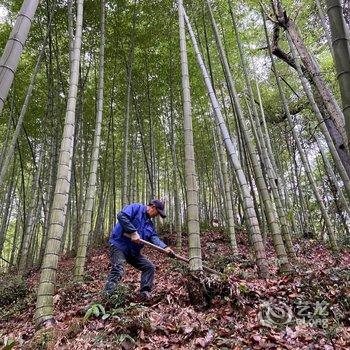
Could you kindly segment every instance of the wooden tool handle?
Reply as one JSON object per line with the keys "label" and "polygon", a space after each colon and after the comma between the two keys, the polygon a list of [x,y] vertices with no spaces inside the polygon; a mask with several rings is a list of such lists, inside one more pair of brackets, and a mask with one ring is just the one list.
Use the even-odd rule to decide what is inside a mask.
{"label": "wooden tool handle", "polygon": [[[189,259],[175,253],[172,255],[171,255],[164,249],[150,242],[144,240],[140,238],[140,242],[164,254],[182,261],[189,263]],[[222,275],[221,273],[215,270],[203,265],[203,269],[208,272],[218,275]],[[129,238],[131,238],[131,235],[126,233],[123,234]]]}

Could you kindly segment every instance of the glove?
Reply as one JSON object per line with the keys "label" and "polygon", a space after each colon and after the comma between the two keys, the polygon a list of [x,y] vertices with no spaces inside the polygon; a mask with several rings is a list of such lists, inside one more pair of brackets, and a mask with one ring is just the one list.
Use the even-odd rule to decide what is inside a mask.
{"label": "glove", "polygon": [[167,247],[163,249],[168,253],[168,255],[171,257],[175,257],[175,252],[169,247]]}

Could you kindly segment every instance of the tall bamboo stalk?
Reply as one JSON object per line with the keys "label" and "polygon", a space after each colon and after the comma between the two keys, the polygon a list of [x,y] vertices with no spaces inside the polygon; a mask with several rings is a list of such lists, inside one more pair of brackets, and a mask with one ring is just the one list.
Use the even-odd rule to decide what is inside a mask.
{"label": "tall bamboo stalk", "polygon": [[323,116],[324,122],[331,136],[344,167],[350,178],[350,154],[347,149],[346,137],[346,132],[344,126],[344,116],[339,106],[332,93],[326,84],[321,73],[316,60],[306,47],[298,30],[293,20],[289,17],[283,9],[279,0],[273,0],[277,5],[277,9],[275,8],[275,12],[278,23],[275,23],[274,28],[273,54],[285,61],[289,65],[295,69],[295,65],[293,59],[278,46],[279,34],[279,26],[288,30],[291,36],[299,54],[303,64],[303,71],[310,83],[314,88],[313,93]]}
{"label": "tall bamboo stalk", "polygon": [[79,237],[77,253],[75,262],[74,277],[74,281],[82,281],[84,272],[88,242],[92,228],[92,218],[95,194],[96,192],[97,172],[99,156],[103,113],[104,93],[104,59],[105,37],[105,1],[101,0],[100,12],[101,10],[100,19],[100,42],[99,65],[98,99],[97,104],[97,110],[95,131],[93,144],[92,148],[90,168],[87,193],[86,196],[83,216],[81,233]]}
{"label": "tall bamboo stalk", "polygon": [[78,83],[79,79],[80,53],[81,49],[83,10],[83,0],[77,0],[77,12],[73,59],[69,87],[66,115],[58,167],[55,191],[50,218],[48,238],[42,264],[40,280],[38,289],[35,316],[35,322],[38,328],[46,322],[50,322],[53,318],[53,297],[55,289],[56,277],[58,262],[58,257],[63,230],[66,218],[66,214],[70,184],[73,147],[75,124],[75,113]]}
{"label": "tall bamboo stalk", "polygon": [[129,201],[128,194],[128,170],[129,144],[129,133],[130,115],[131,93],[132,73],[134,58],[135,43],[135,39],[136,33],[135,34],[136,20],[136,10],[137,2],[138,1],[134,0],[134,7],[132,27],[131,36],[131,45],[129,53],[129,58],[127,64],[127,95],[125,111],[124,132],[123,162],[122,179],[122,206],[127,205]]}
{"label": "tall bamboo stalk", "polygon": [[[290,267],[281,234],[281,230],[274,211],[273,204],[270,197],[257,154],[247,127],[246,121],[244,117],[242,109],[225,53],[223,48],[209,0],[207,0],[208,7],[213,29],[220,57],[225,73],[230,93],[231,93],[235,108],[236,113],[242,134],[246,144],[248,153],[251,160],[255,181],[264,204],[264,211],[269,228],[271,232],[277,256],[278,256],[281,272],[286,272],[290,271]],[[293,249],[288,230],[284,232],[285,240],[288,244],[291,256],[293,254]],[[251,86],[248,80],[248,73],[242,56],[241,60],[245,75],[247,78],[246,82],[249,91],[252,94]],[[263,158],[268,165],[271,164],[267,156]],[[257,116],[256,109],[254,105],[254,111]],[[241,54],[243,57],[243,53],[241,49]],[[259,142],[263,142],[262,138]]]}
{"label": "tall bamboo stalk", "polygon": [[333,50],[331,37],[326,24],[326,18],[320,0],[316,0],[316,5],[321,26],[323,27],[324,34],[325,34],[328,46],[334,60],[334,52]]}
{"label": "tall bamboo stalk", "polygon": [[[11,143],[7,149],[5,158],[1,166],[0,175],[0,189],[3,183],[4,177],[7,171],[9,164],[12,159],[15,148],[16,143],[20,133],[24,119],[32,94],[36,77],[39,71],[46,44],[48,37],[48,33],[43,42],[42,47],[38,56],[36,64],[33,72],[31,76],[29,86],[28,86],[25,98],[23,105],[21,109],[20,115],[17,121],[16,127],[12,137]],[[51,24],[52,17],[51,16],[50,23]]]}
{"label": "tall bamboo stalk", "polygon": [[189,262],[191,271],[202,271],[202,262],[200,240],[199,211],[198,204],[198,189],[194,150],[193,137],[192,118],[190,88],[188,66],[185,31],[183,0],[178,0],[179,30],[182,79],[183,109],[185,148],[185,174],[187,205],[187,220],[189,239]]}
{"label": "tall bamboo stalk", "polygon": [[28,258],[29,248],[33,238],[34,230],[34,226],[38,204],[39,194],[39,181],[41,173],[42,167],[43,150],[40,150],[39,158],[37,163],[35,175],[33,176],[32,187],[31,185],[32,190],[32,194],[31,203],[29,210],[27,214],[27,222],[20,253],[20,257],[18,267],[18,271],[22,276],[25,272],[28,265]]}
{"label": "tall bamboo stalk", "polygon": [[286,12],[284,11],[280,0],[276,0],[275,3],[278,24],[288,32],[300,56],[303,63],[311,77],[326,109],[337,130],[341,135],[344,147],[347,148],[347,136],[344,127],[344,116],[334,96],[325,81],[321,73],[317,62],[307,49],[297,28],[294,21],[286,15]]}
{"label": "tall bamboo stalk", "polygon": [[224,143],[235,171],[236,179],[240,186],[241,194],[247,222],[252,232],[252,241],[256,256],[256,260],[260,277],[264,278],[268,276],[268,269],[266,257],[265,247],[264,247],[256,214],[251,196],[249,187],[238,157],[237,151],[232,141],[223,117],[206,68],[199,50],[198,45],[193,32],[192,27],[186,14],[183,8],[183,13],[196,55],[197,60],[203,76],[208,92],[212,105],[214,115]]}
{"label": "tall bamboo stalk", "polygon": [[[260,159],[262,160],[269,184],[271,188],[277,211],[280,224],[278,222],[274,210],[273,204],[268,193],[266,183],[257,181],[257,185],[259,185],[260,194],[264,203],[265,214],[269,228],[270,228],[275,248],[278,258],[282,261],[281,268],[283,270],[289,271],[291,267],[287,264],[285,267],[283,262],[286,256],[286,250],[293,260],[296,258],[290,234],[290,230],[278,188],[278,184],[276,171],[273,167],[271,159],[273,156],[273,152],[269,153],[267,145],[258,120],[258,112],[256,106],[249,72],[245,60],[243,49],[241,44],[235,19],[233,12],[231,1],[229,0],[229,4],[232,22],[238,46],[241,61],[250,102],[250,106],[252,110],[252,118],[256,125],[256,141],[259,146],[258,150],[260,154]],[[261,167],[256,166],[255,174],[261,176],[262,172]],[[252,162],[260,165],[256,158],[255,162],[252,158]],[[242,109],[238,106],[238,110]],[[285,248],[283,242],[284,240]]]}
{"label": "tall bamboo stalk", "polygon": [[326,170],[329,175],[330,180],[331,179],[332,183],[335,187],[339,196],[339,199],[344,210],[347,214],[350,219],[350,208],[348,202],[345,198],[342,190],[340,187],[335,174],[331,165],[323,148],[318,137],[315,136],[317,144],[321,154],[325,167]]}
{"label": "tall bamboo stalk", "polygon": [[24,0],[21,8],[19,12],[14,26],[6,45],[0,60],[0,115],[1,115],[6,98],[11,87],[18,64],[34,17],[39,1],[40,0]]}
{"label": "tall bamboo stalk", "polygon": [[12,173],[8,180],[6,198],[5,196],[5,201],[2,214],[2,221],[0,227],[0,257],[2,254],[4,245],[6,237],[6,234],[10,217],[10,209],[12,200],[15,190],[15,175],[16,161],[16,157],[14,158],[12,169]]}
{"label": "tall bamboo stalk", "polygon": [[296,69],[301,82],[305,93],[310,103],[310,105],[318,121],[321,130],[324,136],[340,176],[343,181],[346,191],[347,195],[350,201],[350,180],[337,151],[327,128],[324,123],[323,118],[314,98],[310,87],[308,84],[307,80],[303,74],[299,61],[298,62],[297,52],[288,32],[286,32],[286,36],[291,50],[292,57],[294,58],[295,64]]}
{"label": "tall bamboo stalk", "polygon": [[[233,253],[237,253],[238,249],[235,231],[234,214],[232,201],[230,193],[231,189],[230,183],[230,179],[228,173],[228,169],[226,161],[226,155],[225,151],[224,146],[220,141],[219,144],[219,152],[221,165],[221,169],[223,178],[224,186],[224,199],[226,204],[225,207],[227,219],[229,236],[230,238],[230,242],[231,248]],[[220,138],[220,131],[218,128],[217,132]]]}
{"label": "tall bamboo stalk", "polygon": [[[332,44],[334,55],[333,54],[337,74],[337,78],[340,89],[343,108],[343,114],[344,114],[346,130],[349,144],[350,140],[350,63],[349,30],[344,19],[342,6],[340,0],[327,0],[327,12],[330,24],[332,40]],[[349,145],[348,143],[348,149],[350,149]]]}
{"label": "tall bamboo stalk", "polygon": [[271,50],[270,44],[265,23],[265,17],[263,14],[265,34],[268,46],[269,53],[272,64],[272,69],[275,76],[279,93],[282,103],[283,108],[289,124],[295,142],[308,179],[313,191],[315,197],[321,211],[322,217],[324,219],[328,234],[332,250],[335,252],[338,250],[337,243],[335,237],[334,231],[331,224],[327,211],[320,195],[314,178],[312,174],[311,168],[307,157],[302,147],[298,136],[295,129],[295,126],[290,114],[286,98],[281,86],[281,79],[278,75],[275,65]]}

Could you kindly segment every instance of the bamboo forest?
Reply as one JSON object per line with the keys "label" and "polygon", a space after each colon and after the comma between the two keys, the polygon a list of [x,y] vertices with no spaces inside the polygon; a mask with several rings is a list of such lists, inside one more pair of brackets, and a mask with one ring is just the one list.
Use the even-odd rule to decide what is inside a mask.
{"label": "bamboo forest", "polygon": [[181,349],[265,349],[350,350],[350,0],[0,0],[0,349]]}

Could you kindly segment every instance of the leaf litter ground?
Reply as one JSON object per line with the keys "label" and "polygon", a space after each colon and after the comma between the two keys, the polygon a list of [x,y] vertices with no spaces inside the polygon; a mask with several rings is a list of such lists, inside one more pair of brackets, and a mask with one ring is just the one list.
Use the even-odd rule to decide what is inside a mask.
{"label": "leaf litter ground", "polygon": [[[220,232],[205,232],[202,238],[203,259],[211,262],[211,266],[226,273],[224,278],[207,278],[207,283],[210,305],[192,305],[189,296],[187,271],[181,264],[146,248],[144,253],[153,261],[157,268],[155,285],[150,302],[142,302],[139,298],[139,273],[132,268],[127,267],[125,276],[114,300],[106,302],[100,295],[109,269],[108,249],[92,250],[87,261],[87,275],[84,283],[72,284],[74,259],[62,256],[58,272],[58,288],[54,298],[56,327],[50,330],[44,329],[35,333],[33,318],[35,307],[35,290],[39,277],[39,272],[32,272],[27,279],[27,295],[1,308],[0,315],[0,338],[3,344],[15,341],[14,349],[198,349],[345,349],[350,349],[350,251],[343,251],[336,260],[323,245],[314,241],[299,242],[296,246],[298,253],[298,266],[293,276],[280,276],[264,280],[257,279],[257,274],[243,235],[239,236],[240,256],[232,257],[227,241]],[[275,276],[277,270],[274,266],[275,256],[271,253],[268,258],[271,263],[271,276]],[[87,311],[95,304],[94,312],[86,319]],[[268,245],[268,251],[272,253],[272,248]]]}

